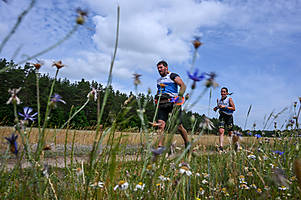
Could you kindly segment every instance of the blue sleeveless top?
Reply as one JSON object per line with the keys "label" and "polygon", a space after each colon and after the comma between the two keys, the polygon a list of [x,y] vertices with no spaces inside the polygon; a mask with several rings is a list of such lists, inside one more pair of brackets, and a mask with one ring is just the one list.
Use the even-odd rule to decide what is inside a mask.
{"label": "blue sleeveless top", "polygon": [[165,94],[170,96],[171,97],[176,97],[178,94],[178,84],[174,82],[174,79],[178,76],[179,76],[178,74],[169,72],[165,77],[160,77],[157,81],[157,87],[158,89],[157,94],[161,94],[160,93],[162,89],[162,95]]}

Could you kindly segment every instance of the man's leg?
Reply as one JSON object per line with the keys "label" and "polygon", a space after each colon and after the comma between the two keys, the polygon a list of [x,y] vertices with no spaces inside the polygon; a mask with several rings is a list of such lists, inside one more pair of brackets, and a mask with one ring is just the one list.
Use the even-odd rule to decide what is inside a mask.
{"label": "man's leg", "polygon": [[164,135],[165,123],[166,125],[165,121],[162,120],[158,120],[159,126],[159,136],[160,134],[159,139],[158,147],[164,146],[164,137],[165,139]]}
{"label": "man's leg", "polygon": [[178,131],[179,131],[184,141],[185,145],[185,147],[189,144],[188,135],[186,130],[181,123],[178,127]]}

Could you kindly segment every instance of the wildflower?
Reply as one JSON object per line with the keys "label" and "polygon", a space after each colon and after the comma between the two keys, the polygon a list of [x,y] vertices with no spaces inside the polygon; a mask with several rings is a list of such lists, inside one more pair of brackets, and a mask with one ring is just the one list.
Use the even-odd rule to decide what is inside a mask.
{"label": "wildflower", "polygon": [[256,189],[257,189],[257,186],[255,184],[251,184],[251,186],[249,187]]}
{"label": "wildflower", "polygon": [[145,186],[146,185],[141,182],[139,182],[135,187],[134,191],[137,191],[138,189],[143,190]]}
{"label": "wildflower", "polygon": [[240,183],[245,184],[247,184],[246,180],[245,182],[245,177],[242,175],[241,174],[238,178]]}
{"label": "wildflower", "polygon": [[253,174],[250,170],[247,174],[247,176],[253,177]]}
{"label": "wildflower", "polygon": [[249,159],[253,159],[256,160],[256,156],[253,154],[251,154],[247,156]]}
{"label": "wildflower", "polygon": [[247,135],[252,136],[252,132],[248,131],[250,132],[247,132]]}
{"label": "wildflower", "polygon": [[119,181],[117,185],[114,187],[114,191],[116,191],[118,189],[122,190],[126,190],[127,189],[129,185],[128,182],[122,180],[120,181]]}
{"label": "wildflower", "polygon": [[17,141],[18,135],[15,135],[13,132],[11,136],[12,137],[5,137],[5,138],[9,143],[10,147],[10,151],[17,156],[18,152],[18,146]]}
{"label": "wildflower", "polygon": [[50,103],[55,106],[56,106],[57,101],[58,102],[61,102],[65,104],[67,103],[63,100],[62,101],[62,97],[60,95],[56,94],[54,94],[51,99],[51,102]]}
{"label": "wildflower", "polygon": [[43,169],[42,172],[43,176],[45,176],[48,180],[49,176],[49,171],[48,173],[49,169],[49,166],[46,164],[45,164]]}
{"label": "wildflower", "polygon": [[186,174],[187,176],[191,176],[192,174],[192,173],[189,169],[188,167],[184,166],[182,166],[179,171],[181,174]]}
{"label": "wildflower", "polygon": [[205,78],[205,74],[204,72],[199,75],[198,74],[198,69],[195,69],[195,72],[192,74],[190,74],[187,70],[188,77],[193,80],[193,83],[191,87],[193,90],[196,86],[196,82],[198,82],[204,79]]}
{"label": "wildflower", "polygon": [[204,119],[204,121],[200,123],[200,127],[203,129],[205,129],[212,130],[214,127],[213,123],[210,119],[205,116]]}
{"label": "wildflower", "polygon": [[259,134],[256,134],[254,135],[257,139],[263,137]]}
{"label": "wildflower", "polygon": [[209,182],[205,179],[203,179],[202,182],[203,184],[207,184]]}
{"label": "wildflower", "polygon": [[21,89],[21,87],[17,88],[19,89],[9,89],[8,91],[11,95],[11,96],[7,102],[6,104],[10,104],[11,103],[16,104],[20,104],[21,102],[19,98],[18,99],[17,94]]}
{"label": "wildflower", "polygon": [[66,65],[62,64],[62,61],[56,61],[58,62],[53,62],[52,66],[53,66],[57,67],[58,70]]}
{"label": "wildflower", "polygon": [[168,181],[171,180],[167,177],[162,176],[164,175],[160,175],[158,178],[162,181]]}
{"label": "wildflower", "polygon": [[132,75],[134,75],[134,85],[136,86],[140,84],[141,84],[140,77],[141,76],[143,75],[139,74],[136,73]]}
{"label": "wildflower", "polygon": [[190,169],[190,165],[188,163],[184,162],[183,162],[179,164],[179,167],[183,167],[184,166]]}
{"label": "wildflower", "polygon": [[250,189],[247,184],[242,184],[238,187],[241,189],[246,189],[246,190]]}
{"label": "wildflower", "polygon": [[97,94],[98,94],[96,89],[95,88],[91,88],[93,89],[88,93],[87,98],[90,98],[88,99],[93,100],[93,98],[95,102],[97,99]]}
{"label": "wildflower", "polygon": [[280,151],[276,150],[277,151],[272,151],[272,152],[281,156],[283,153],[284,155],[284,151]]}
{"label": "wildflower", "polygon": [[288,189],[287,187],[282,185],[283,186],[279,186],[278,189],[284,191]]}
{"label": "wildflower", "polygon": [[200,188],[199,191],[200,189],[200,194],[203,195],[204,195],[205,191],[201,186]]}
{"label": "wildflower", "polygon": [[198,177],[200,177],[200,174],[197,172],[195,175]]}
{"label": "wildflower", "polygon": [[87,16],[87,11],[83,11],[82,9],[78,8],[77,10],[78,16],[76,20],[76,23],[80,25],[84,24],[85,20],[84,17]]}
{"label": "wildflower", "polygon": [[193,42],[192,42],[195,49],[197,49],[204,43],[200,42],[200,37],[195,37],[195,41],[194,39]]}
{"label": "wildflower", "polygon": [[24,107],[23,109],[24,113],[25,114],[23,114],[19,112],[18,114],[23,117],[24,117],[24,120],[29,120],[34,121],[36,118],[33,117],[37,115],[37,112],[32,114],[30,114],[33,110],[32,108],[28,107]]}
{"label": "wildflower", "polygon": [[205,84],[207,88],[211,87],[211,85],[214,89],[215,88],[218,86],[218,83],[215,82],[215,80],[216,74],[213,72],[210,73],[206,75],[210,76],[209,77],[206,82]]}
{"label": "wildflower", "polygon": [[[84,171],[83,172],[82,168],[79,167],[79,168],[74,169],[76,173],[77,176],[79,176],[83,175]],[[96,181],[94,184],[98,184]]]}
{"label": "wildflower", "polygon": [[292,176],[290,179],[290,181],[294,181],[297,180],[296,176]]}
{"label": "wildflower", "polygon": [[202,173],[202,174],[204,178],[208,178],[209,176],[210,175],[206,173]]}
{"label": "wildflower", "polygon": [[94,183],[90,185],[90,187],[97,188],[103,188],[104,187],[104,183],[100,181],[96,182],[94,182]]}
{"label": "wildflower", "polygon": [[163,184],[159,183],[157,183],[156,186],[158,189],[162,189],[163,188]]}
{"label": "wildflower", "polygon": [[260,194],[262,193],[262,190],[259,188],[257,188],[256,192]]}

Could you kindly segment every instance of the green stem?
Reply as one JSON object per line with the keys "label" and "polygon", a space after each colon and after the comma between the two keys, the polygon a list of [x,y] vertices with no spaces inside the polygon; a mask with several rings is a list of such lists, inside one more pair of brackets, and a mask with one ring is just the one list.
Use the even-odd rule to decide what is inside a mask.
{"label": "green stem", "polygon": [[45,140],[44,142],[45,134],[45,130],[47,126],[48,122],[49,115],[51,111],[50,103],[52,94],[53,94],[54,87],[59,70],[58,68],[56,71],[56,73],[54,79],[51,86],[50,92],[48,98],[46,110],[45,115],[44,121],[41,134],[39,134],[39,138],[36,153],[36,159],[39,160],[39,156],[41,153],[42,147],[44,146]]}
{"label": "green stem", "polygon": [[82,110],[84,109],[82,108],[86,108],[85,107],[88,103],[89,101],[89,97],[85,103],[84,103],[80,109],[79,109],[70,117],[69,118],[61,127],[60,129],[63,129],[76,115]]}
{"label": "green stem", "polygon": [[83,199],[87,199],[88,197],[88,192],[89,184],[93,167],[93,165],[95,158],[95,152],[97,148],[97,145],[102,137],[100,136],[99,138],[100,130],[100,124],[104,110],[106,102],[108,97],[109,91],[109,86],[111,85],[112,79],[112,72],[117,52],[118,43],[119,37],[119,31],[120,11],[120,7],[118,4],[117,11],[117,25],[116,36],[114,52],[111,63],[110,68],[108,80],[103,102],[102,106],[97,122],[97,127],[92,150],[90,156],[90,165],[89,174],[87,178],[85,193],[85,198]]}

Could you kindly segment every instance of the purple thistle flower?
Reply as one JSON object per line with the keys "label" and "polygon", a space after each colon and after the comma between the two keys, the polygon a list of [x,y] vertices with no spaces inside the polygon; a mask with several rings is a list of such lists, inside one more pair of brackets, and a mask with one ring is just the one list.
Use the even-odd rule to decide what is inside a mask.
{"label": "purple thistle flower", "polygon": [[257,139],[263,137],[259,134],[256,134],[254,135]]}
{"label": "purple thistle flower", "polygon": [[195,69],[195,72],[192,74],[190,74],[187,70],[187,73],[190,79],[191,79],[195,82],[197,82],[203,80],[205,77],[205,73],[204,72],[199,75],[198,74],[198,69]]}
{"label": "purple thistle flower", "polygon": [[283,151],[275,150],[277,151],[272,151],[272,152],[281,156],[283,153],[284,155],[284,151]]}
{"label": "purple thistle flower", "polygon": [[5,138],[9,143],[10,147],[10,151],[17,156],[18,152],[18,148],[17,141],[16,141],[18,137],[18,135],[15,135],[13,132],[11,136],[12,137],[5,137]]}
{"label": "purple thistle flower", "polygon": [[34,121],[36,118],[33,117],[37,115],[37,112],[32,114],[30,114],[33,110],[32,108],[28,107],[24,107],[23,109],[24,113],[25,114],[23,114],[19,112],[18,114],[23,117],[24,117],[24,120],[29,120]]}
{"label": "purple thistle flower", "polygon": [[62,101],[62,97],[58,94],[55,93],[52,97],[51,100],[51,102],[55,103],[60,102],[64,103],[65,105],[66,103],[63,99]]}

